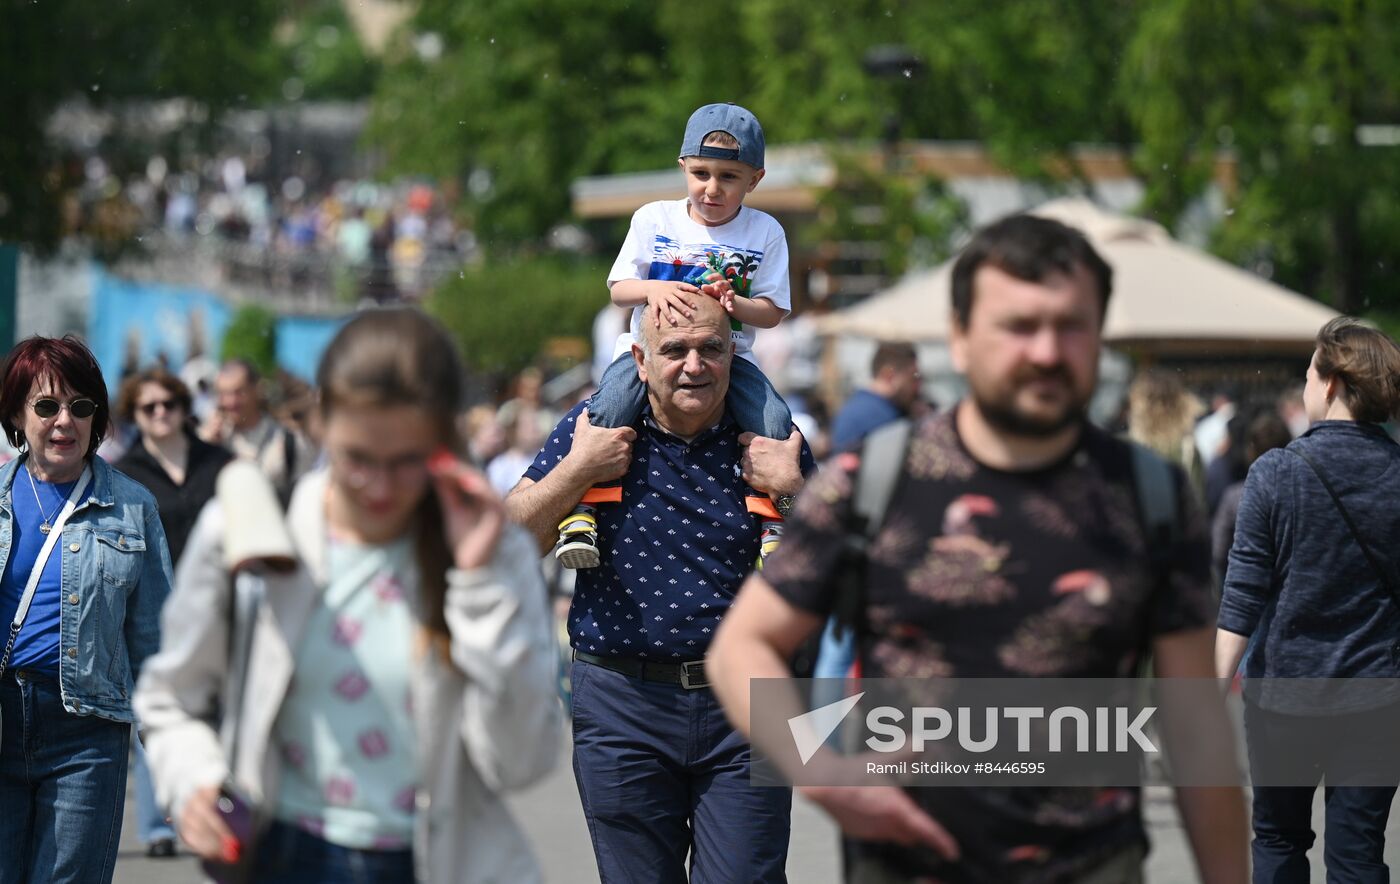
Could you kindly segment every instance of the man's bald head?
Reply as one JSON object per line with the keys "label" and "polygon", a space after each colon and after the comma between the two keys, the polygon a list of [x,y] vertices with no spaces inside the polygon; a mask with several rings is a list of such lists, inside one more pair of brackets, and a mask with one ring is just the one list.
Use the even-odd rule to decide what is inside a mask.
{"label": "man's bald head", "polygon": [[729,336],[729,316],[720,304],[718,300],[702,294],[692,295],[694,307],[690,319],[676,312],[677,323],[673,326],[663,315],[660,328],[657,328],[655,309],[650,303],[644,308],[642,317],[640,343],[645,352],[651,353],[659,335],[672,328],[711,328],[728,340]]}
{"label": "man's bald head", "polygon": [[656,328],[656,314],[650,306],[643,313],[640,340],[632,347],[639,378],[646,387],[654,418],[666,431],[684,437],[691,437],[718,422],[723,415],[733,353],[729,316],[716,300],[704,295],[693,295],[691,317],[678,316],[674,325],[663,316],[660,328]]}

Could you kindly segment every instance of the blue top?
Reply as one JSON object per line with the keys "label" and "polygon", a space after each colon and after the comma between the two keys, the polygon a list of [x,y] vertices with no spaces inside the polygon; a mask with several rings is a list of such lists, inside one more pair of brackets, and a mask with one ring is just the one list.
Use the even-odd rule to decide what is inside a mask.
{"label": "blue top", "polygon": [[859,389],[849,397],[833,420],[831,430],[831,446],[834,454],[857,448],[868,434],[878,428],[901,418],[905,415],[894,402],[867,389]]}
{"label": "blue top", "polygon": [[[97,457],[91,458],[92,483],[64,527],[52,555],[61,562],[58,646],[64,708],[73,715],[96,715],[117,722],[134,723],[130,697],[142,663],[160,644],[159,615],[170,588],[170,560],[157,506],[150,492]],[[15,512],[26,496],[33,501],[22,458],[0,466],[0,576],[11,567],[17,526],[23,527]],[[22,562],[13,566],[15,576],[26,572]]]}
{"label": "blue top", "polygon": [[[8,632],[41,549],[48,536],[39,530],[43,517],[35,497],[36,492],[51,522],[56,520],[76,482],[50,483],[35,479],[32,491],[28,486],[31,476],[26,468],[21,467],[22,475],[17,474],[13,499],[15,514],[12,554],[6,563],[0,581],[0,641],[8,637]],[[57,543],[46,563],[35,592],[33,601],[18,636],[6,672],[23,667],[57,674],[59,667],[62,555]]]}
{"label": "blue top", "polygon": [[[746,483],[739,477],[739,429],[727,412],[720,423],[687,442],[662,430],[652,419],[649,406],[637,424],[631,465],[622,480],[623,502],[598,506],[600,567],[579,570],[568,622],[572,648],[597,655],[691,660],[701,658],[742,582],[752,569],[759,552],[759,518],[746,512]],[[567,455],[572,443],[572,425],[584,405],[580,403],[559,423],[524,476],[538,483]],[[804,442],[800,467],[807,474],[815,463]]]}
{"label": "blue top", "polygon": [[[1344,421],[1322,421],[1284,449],[1267,452],[1251,467],[1246,481],[1226,574],[1218,626],[1246,637],[1261,629],[1245,665],[1246,678],[1305,678],[1400,677],[1400,606],[1367,560],[1328,493],[1308,463],[1291,452],[1303,451],[1325,472],[1372,551],[1397,584],[1395,538],[1400,536],[1400,449],[1378,425]],[[1270,703],[1270,707],[1289,712],[1283,703]]]}

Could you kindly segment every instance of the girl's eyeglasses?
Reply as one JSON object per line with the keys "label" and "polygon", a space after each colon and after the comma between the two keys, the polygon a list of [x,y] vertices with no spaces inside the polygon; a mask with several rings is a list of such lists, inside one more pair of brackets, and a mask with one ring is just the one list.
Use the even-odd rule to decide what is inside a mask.
{"label": "girl's eyeglasses", "polygon": [[358,490],[366,487],[379,475],[387,476],[392,483],[412,485],[422,481],[428,476],[428,456],[423,454],[410,454],[382,461],[373,459],[361,453],[330,451],[330,459],[333,466],[337,468],[347,485]]}
{"label": "girl's eyeglasses", "polygon": [[94,415],[98,407],[94,400],[86,398],[77,398],[66,404],[48,396],[34,400],[31,404],[31,408],[38,417],[45,420],[55,418],[63,408],[67,408],[71,416],[76,419],[87,419]]}

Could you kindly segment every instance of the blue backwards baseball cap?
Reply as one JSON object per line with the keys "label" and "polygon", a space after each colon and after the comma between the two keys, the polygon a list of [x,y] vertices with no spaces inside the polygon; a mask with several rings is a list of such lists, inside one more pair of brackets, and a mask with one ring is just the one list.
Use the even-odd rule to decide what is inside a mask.
{"label": "blue backwards baseball cap", "polygon": [[[740,161],[759,170],[764,168],[765,141],[763,131],[755,116],[745,108],[732,103],[720,103],[702,106],[692,114],[687,124],[679,157],[701,157]],[[739,142],[738,149],[702,145],[706,135],[716,131],[726,132]]]}

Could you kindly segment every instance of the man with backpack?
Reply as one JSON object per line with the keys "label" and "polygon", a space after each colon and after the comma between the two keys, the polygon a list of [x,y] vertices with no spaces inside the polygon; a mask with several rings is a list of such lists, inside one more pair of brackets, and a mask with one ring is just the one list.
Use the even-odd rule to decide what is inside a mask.
{"label": "man with backpack", "polygon": [[[1018,214],[982,229],[957,259],[952,280],[951,354],[969,393],[953,410],[873,432],[861,449],[839,456],[806,487],[789,520],[784,545],[747,582],[711,649],[708,672],[733,722],[749,732],[751,678],[783,678],[792,651],[834,613],[855,630],[861,675],[869,678],[1014,677],[1112,678],[1134,675],[1150,655],[1158,677],[1212,677],[1212,608],[1206,527],[1181,474],[1087,423],[1113,273],[1081,233],[1051,220]],[[1139,789],[1016,786],[981,789],[860,786],[801,788],[837,821],[846,836],[849,881],[937,880],[946,884],[1139,882],[1147,846]],[[1203,881],[1243,882],[1247,876],[1243,799],[1239,788],[1178,788],[1177,799]],[[897,474],[882,481],[871,506],[872,463],[897,463]],[[1223,706],[1197,713],[1223,725]]]}
{"label": "man with backpack", "polygon": [[[922,384],[917,350],[911,343],[886,341],[878,345],[871,362],[871,381],[867,386],[854,391],[833,418],[830,435],[832,451],[844,452],[859,448],[868,435],[878,429],[907,418],[920,396]],[[832,680],[820,683],[823,692],[816,698],[825,698],[832,688],[840,688],[837,680],[846,676],[854,661],[854,642],[850,630],[842,630],[836,618],[832,618],[822,632],[811,674],[812,678]]]}
{"label": "man with backpack", "polygon": [[260,373],[252,363],[243,359],[226,360],[216,377],[217,409],[201,429],[199,434],[206,442],[226,447],[237,457],[255,462],[272,483],[284,508],[288,505],[295,483],[312,466],[315,459],[314,446],[305,436],[279,423],[268,411],[260,390]]}

